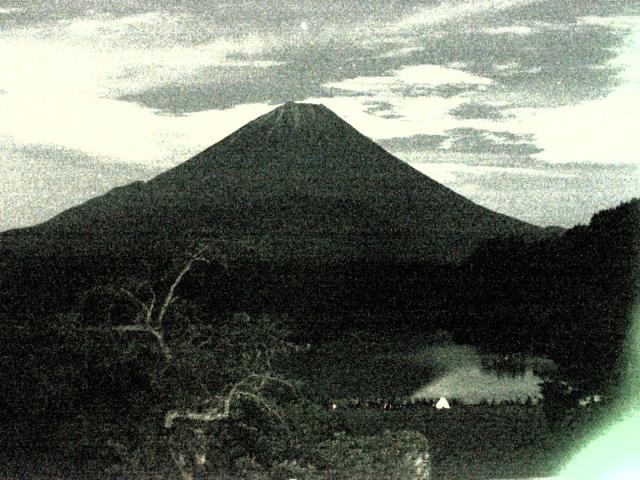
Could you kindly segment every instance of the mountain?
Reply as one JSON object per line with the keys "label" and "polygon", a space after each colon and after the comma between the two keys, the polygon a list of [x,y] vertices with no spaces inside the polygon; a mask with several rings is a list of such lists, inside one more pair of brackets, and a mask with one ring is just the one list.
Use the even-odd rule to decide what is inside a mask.
{"label": "mountain", "polygon": [[41,225],[3,234],[5,242],[56,244],[56,249],[80,251],[114,252],[186,239],[206,238],[231,254],[243,255],[247,252],[267,260],[311,259],[315,262],[337,262],[358,260],[392,262],[425,261],[439,263],[461,260],[485,239],[513,235],[535,238],[545,235],[543,229],[483,208],[415,170],[368,139],[324,106],[289,102],[256,119],[194,157],[146,182],[135,182],[68,210]]}

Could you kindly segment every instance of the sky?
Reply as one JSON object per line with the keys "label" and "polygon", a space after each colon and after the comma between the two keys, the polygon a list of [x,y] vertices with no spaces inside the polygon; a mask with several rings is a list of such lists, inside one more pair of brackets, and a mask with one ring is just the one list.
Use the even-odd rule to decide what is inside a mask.
{"label": "sky", "polygon": [[588,222],[594,212],[640,195],[640,136],[636,128],[640,102],[640,2],[636,0],[386,0],[382,1],[334,0],[250,0],[244,1],[108,0],[0,0],[0,231],[40,223],[63,210],[118,186],[149,178],[184,161],[256,117],[289,100],[322,103],[400,159],[479,204],[538,225],[571,226]]}

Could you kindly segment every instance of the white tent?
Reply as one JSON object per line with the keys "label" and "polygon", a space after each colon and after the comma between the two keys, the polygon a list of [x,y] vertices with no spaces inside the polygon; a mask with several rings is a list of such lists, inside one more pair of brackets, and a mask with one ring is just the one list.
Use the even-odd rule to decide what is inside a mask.
{"label": "white tent", "polygon": [[441,397],[436,404],[436,409],[449,409],[451,408],[449,404],[449,403],[445,397]]}

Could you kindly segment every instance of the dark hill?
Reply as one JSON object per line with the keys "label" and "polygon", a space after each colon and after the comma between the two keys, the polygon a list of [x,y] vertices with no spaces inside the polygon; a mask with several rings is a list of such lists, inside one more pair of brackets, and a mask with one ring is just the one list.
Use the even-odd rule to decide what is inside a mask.
{"label": "dark hill", "polygon": [[23,245],[26,239],[76,251],[116,252],[184,239],[205,238],[223,245],[228,253],[253,251],[264,260],[314,259],[321,262],[362,260],[388,262],[424,261],[439,263],[459,260],[467,255],[482,241],[490,238],[513,235],[531,237],[545,235],[542,229],[481,207],[415,170],[381,148],[322,105],[287,103],[249,123],[231,135],[187,161],[147,182],[138,182],[117,189],[69,210],[38,226],[4,235],[6,241],[17,236]]}
{"label": "dark hill", "polygon": [[460,280],[451,289],[458,293],[454,302],[463,310],[455,327],[460,334],[459,341],[471,342],[496,351],[530,352],[549,356],[565,369],[569,375],[587,385],[603,388],[607,385],[616,385],[625,371],[627,358],[622,354],[628,349],[635,305],[640,297],[640,199],[633,199],[616,207],[593,214],[590,224],[573,227],[560,237],[527,244],[512,240],[489,241],[476,251],[461,267],[457,275]]}

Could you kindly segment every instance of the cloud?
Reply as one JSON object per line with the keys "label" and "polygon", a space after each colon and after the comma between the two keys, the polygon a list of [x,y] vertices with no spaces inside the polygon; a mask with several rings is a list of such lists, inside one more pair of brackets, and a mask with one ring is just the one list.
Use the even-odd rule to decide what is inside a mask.
{"label": "cloud", "polygon": [[447,31],[437,36],[425,34],[419,38],[430,46],[412,58],[414,62],[427,61],[441,65],[462,64],[467,73],[492,80],[485,90],[476,91],[476,101],[489,100],[516,106],[544,107],[579,103],[586,99],[598,98],[607,95],[616,84],[619,66],[610,63],[616,56],[616,49],[622,45],[626,34],[619,29],[600,25],[575,24],[567,30],[544,27],[534,30],[531,34],[510,36],[508,42],[500,35],[489,34],[477,29]]}
{"label": "cloud", "polygon": [[27,147],[11,145],[5,142],[0,144],[0,176],[3,180],[0,184],[0,211],[4,212],[0,220],[0,231],[15,228],[29,226],[46,220],[66,209],[106,192],[114,187],[129,183],[133,179],[146,179],[151,177],[156,171],[125,164],[106,164],[81,152],[57,147],[31,146]]}
{"label": "cloud", "polygon": [[[258,37],[248,36],[240,41],[222,37],[208,43],[186,46],[177,45],[149,46],[145,36],[155,38],[151,32],[157,18],[163,28],[171,27],[171,22],[158,14],[150,13],[134,17],[80,20],[59,23],[54,30],[39,28],[14,31],[0,37],[0,53],[6,66],[0,73],[0,87],[12,94],[21,94],[27,97],[33,94],[54,96],[63,95],[87,95],[99,97],[113,97],[146,89],[165,82],[177,81],[184,82],[204,68],[215,65],[223,65],[227,67],[248,65],[259,67],[265,66],[265,62],[254,57],[265,49],[264,41]],[[244,60],[232,60],[231,55],[244,55]]]}
{"label": "cloud", "polygon": [[[343,32],[333,38],[324,32],[317,37],[297,43],[295,36],[269,34],[262,38],[261,49],[227,52],[224,61],[209,65],[202,65],[190,74],[174,78],[156,78],[156,82],[148,88],[131,89],[118,98],[173,114],[181,114],[229,107],[243,103],[263,103],[276,104],[291,100],[302,100],[331,93],[325,84],[365,74],[388,70],[393,66],[405,60],[393,56],[382,58],[380,53],[393,50],[397,44],[395,40],[387,43],[379,41],[362,42],[346,39]],[[147,68],[142,65],[141,72]]]}
{"label": "cloud", "polygon": [[446,130],[443,135],[428,135],[420,134],[407,137],[394,138],[378,141],[381,145],[399,158],[413,164],[427,162],[432,164],[441,163],[474,166],[513,167],[506,171],[513,172],[517,171],[514,167],[538,168],[541,163],[533,157],[542,150],[534,144],[532,135],[517,135],[509,132],[499,131],[482,130],[471,128],[457,128]]}
{"label": "cloud", "polygon": [[502,16],[497,16],[496,20],[501,20],[512,23],[519,22],[530,22],[533,20],[557,25],[574,23],[577,16],[590,15],[602,17],[623,15],[638,10],[637,2],[613,1],[556,0],[545,0],[540,2],[528,2],[509,10],[508,15]]}
{"label": "cloud", "polygon": [[377,100],[373,100],[365,103],[366,112],[386,119],[398,119],[402,116],[395,112],[393,104],[383,101]]}
{"label": "cloud", "polygon": [[402,68],[389,71],[384,76],[362,76],[323,84],[326,92],[333,96],[311,98],[309,101],[325,103],[366,135],[381,140],[397,137],[408,137],[418,135],[439,135],[460,124],[448,114],[465,100],[462,95],[491,84],[491,80],[473,75],[459,69],[426,64],[406,66]]}
{"label": "cloud", "polygon": [[482,29],[482,32],[492,35],[528,35],[532,33],[533,29],[529,26],[515,25],[510,26],[489,27]]}
{"label": "cloud", "polygon": [[[472,151],[479,153],[480,161],[505,163],[530,162],[533,154],[544,160],[546,145],[537,142],[544,134],[541,128],[555,123],[550,121],[540,122],[540,128],[535,128],[530,114],[549,108],[577,106],[586,101],[606,98],[620,81],[620,72],[626,68],[613,61],[620,52],[626,32],[610,23],[576,22],[575,14],[581,9],[575,8],[573,23],[559,24],[538,20],[535,15],[529,18],[531,33],[506,42],[498,35],[478,29],[466,31],[444,30],[418,37],[427,48],[411,52],[410,61],[415,63],[428,58],[440,67],[448,69],[444,75],[416,75],[412,78],[424,78],[422,84],[398,73],[411,66],[404,66],[388,71],[383,75],[362,76],[326,84],[334,95],[352,94],[361,97],[359,101],[364,111],[404,122],[404,135],[440,135],[455,128],[470,128],[488,131],[510,131],[527,137],[525,142],[510,146],[498,145],[485,139],[459,138],[440,147],[453,147],[457,152]],[[362,117],[361,122],[352,115],[366,134],[379,139],[390,138],[389,132],[399,130],[388,125],[383,133],[383,123]],[[474,84],[448,84],[428,79],[451,78],[451,72],[482,81]],[[579,147],[571,161],[588,158]],[[496,26],[498,32],[505,32],[514,25]],[[566,150],[577,144],[577,140],[563,143]],[[586,122],[595,115],[580,115],[580,122]],[[562,125],[569,126],[576,122],[567,116]],[[608,147],[612,152],[616,148],[612,141]],[[562,142],[561,134],[557,133],[559,146]],[[563,130],[556,121],[556,132]],[[408,96],[414,101],[412,107],[407,100]],[[611,122],[614,130],[619,123]],[[453,81],[461,82],[461,75]],[[630,124],[618,114],[621,121]],[[611,138],[621,136],[620,131]]]}
{"label": "cloud", "polygon": [[422,51],[424,47],[416,46],[409,46],[407,47],[403,47],[392,49],[380,54],[380,58],[398,58],[410,55],[411,54]]}
{"label": "cloud", "polygon": [[[222,65],[202,69],[189,82],[170,82],[147,89],[121,95],[120,99],[172,114],[182,114],[229,108],[238,105],[250,103],[261,103],[276,104],[304,99],[308,96],[314,94],[321,88],[317,77],[313,71],[293,72],[288,64],[275,63],[260,65]],[[308,83],[302,80],[308,78]]]}
{"label": "cloud", "polygon": [[[460,122],[447,114],[452,109],[459,105],[462,100],[454,97],[446,98],[431,96],[422,96],[410,97],[399,95],[386,95],[382,92],[378,95],[339,96],[333,97],[310,97],[305,100],[314,103],[322,103],[331,109],[365,135],[378,141],[395,138],[408,137],[415,135],[443,135],[447,129],[458,127]],[[367,107],[377,102],[388,102],[388,111],[394,115],[379,115],[374,112],[369,112]]]}
{"label": "cloud", "polygon": [[18,14],[24,11],[24,9],[19,7],[6,7],[4,8],[0,7],[0,15],[13,15]]}
{"label": "cloud", "polygon": [[413,30],[419,27],[427,26],[431,26],[453,22],[459,23],[471,18],[477,21],[478,16],[494,14],[503,10],[518,7],[535,3],[540,3],[541,0],[474,0],[472,1],[447,1],[434,5],[430,5],[411,15],[404,18],[395,24],[393,30]]}
{"label": "cloud", "polygon": [[[205,66],[215,64],[233,65],[244,61],[228,59],[231,54],[241,54],[251,57],[262,49],[262,41],[251,36],[238,44],[223,38],[216,42],[185,47],[176,46],[145,49],[130,43],[131,28],[147,28],[163,16],[155,13],[120,18],[104,17],[58,23],[61,29],[28,28],[0,35],[0,55],[8,68],[0,69],[0,88],[4,93],[0,98],[0,134],[15,143],[53,145],[79,151],[106,162],[127,162],[151,165],[172,165],[227,134],[247,121],[250,115],[265,113],[266,107],[247,105],[198,116],[174,118],[159,115],[156,110],[111,98],[125,92],[150,87],[158,82],[189,78]],[[103,40],[104,31],[111,32],[112,36]]]}
{"label": "cloud", "polygon": [[[587,224],[595,212],[618,204],[640,195],[640,165],[608,165],[585,163],[564,164],[534,163],[527,167],[479,165],[461,157],[465,154],[445,154],[436,161],[426,162],[423,157],[414,162],[408,157],[411,166],[479,204],[498,212],[541,226],[555,225],[565,227],[572,227],[578,223]],[[448,157],[450,162],[443,161]]]}
{"label": "cloud", "polygon": [[436,135],[418,134],[412,136],[396,138],[392,138],[381,140],[378,143],[391,152],[396,151],[403,152],[412,151],[419,152],[435,150],[439,148],[448,137],[445,135]]}
{"label": "cloud", "polygon": [[406,94],[423,92],[427,89],[444,85],[489,85],[493,81],[489,79],[473,75],[461,70],[435,65],[424,64],[407,66],[400,69],[394,70],[383,76],[354,78],[325,84],[327,88],[366,94],[396,92],[401,92]]}
{"label": "cloud", "polygon": [[609,23],[613,24],[623,22],[629,32],[624,42],[618,47],[617,52],[606,66],[618,72],[616,85],[608,95],[573,105],[562,105],[550,108],[531,108],[515,111],[518,121],[508,125],[512,132],[530,132],[535,136],[536,142],[543,150],[537,158],[552,162],[594,162],[640,164],[640,139],[635,128],[637,113],[640,109],[640,18],[633,19],[610,19]]}
{"label": "cloud", "polygon": [[27,98],[8,94],[0,97],[0,109],[5,113],[0,119],[0,132],[17,143],[54,145],[84,152],[106,162],[127,162],[141,165],[170,167],[184,160],[203,148],[221,139],[246,123],[247,119],[267,112],[272,106],[257,104],[242,105],[230,109],[205,112],[175,118],[159,115],[153,110],[140,108],[132,103],[88,96],[70,95],[52,97],[34,94]]}
{"label": "cloud", "polygon": [[505,131],[496,131],[480,130],[472,128],[458,128],[446,131],[450,140],[447,146],[447,150],[454,152],[498,154],[507,155],[522,159],[543,151],[534,144],[532,135],[518,135]]}
{"label": "cloud", "polygon": [[451,110],[450,114],[461,119],[478,119],[499,120],[510,117],[514,115],[505,112],[506,108],[504,106],[499,107],[489,104],[474,101],[463,104]]}

